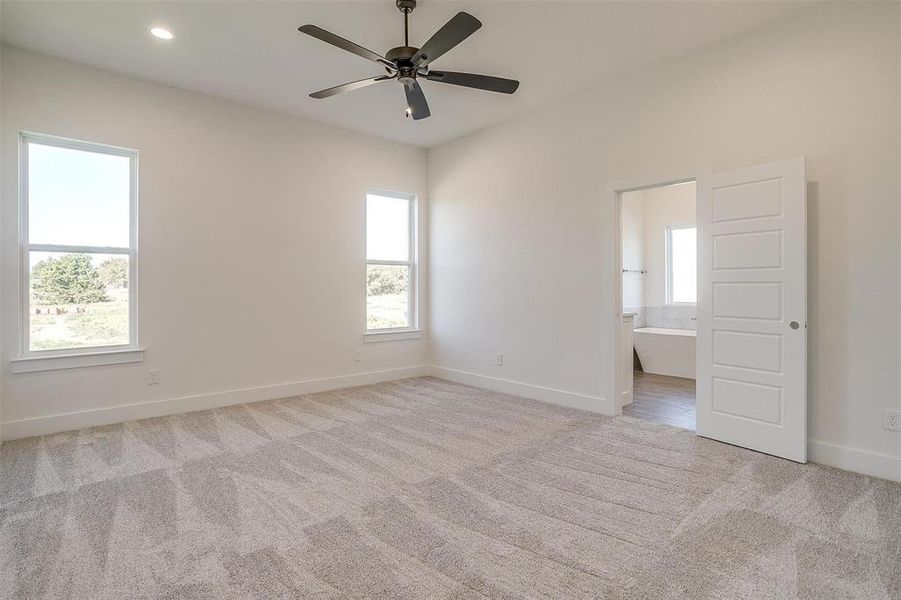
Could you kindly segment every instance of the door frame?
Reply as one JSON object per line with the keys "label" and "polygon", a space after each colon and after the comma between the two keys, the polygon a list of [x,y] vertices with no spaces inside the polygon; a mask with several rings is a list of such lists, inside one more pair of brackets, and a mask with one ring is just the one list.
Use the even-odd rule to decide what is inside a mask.
{"label": "door frame", "polygon": [[[606,391],[606,397],[611,399],[611,416],[618,416],[622,414],[621,397],[622,380],[620,376],[622,365],[620,353],[621,334],[621,324],[623,316],[623,295],[622,275],[623,261],[622,244],[623,240],[622,195],[626,193],[692,182],[696,182],[709,175],[708,169],[695,168],[693,174],[677,173],[670,173],[655,177],[642,177],[629,180],[613,182],[607,185],[605,198],[613,208],[612,247],[608,247],[614,260],[609,279],[614,296],[614,303],[608,324],[612,333],[612,344],[608,346],[612,351],[612,367]],[[696,203],[695,218],[698,224],[697,201]],[[698,303],[702,300],[699,294]]]}

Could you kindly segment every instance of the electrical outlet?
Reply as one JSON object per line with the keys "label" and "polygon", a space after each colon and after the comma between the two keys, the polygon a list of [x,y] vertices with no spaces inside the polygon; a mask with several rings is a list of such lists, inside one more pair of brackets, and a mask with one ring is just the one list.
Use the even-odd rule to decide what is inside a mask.
{"label": "electrical outlet", "polygon": [[883,422],[883,429],[901,432],[901,410],[896,410],[884,409]]}
{"label": "electrical outlet", "polygon": [[362,362],[363,358],[362,357],[362,349],[356,349],[354,352],[354,361],[357,362]]}
{"label": "electrical outlet", "polygon": [[156,369],[150,369],[148,372],[148,385],[154,385],[159,384],[159,371]]}
{"label": "electrical outlet", "polygon": [[503,364],[503,360],[504,358],[503,353],[498,353],[496,356],[496,365],[498,366],[502,366]]}

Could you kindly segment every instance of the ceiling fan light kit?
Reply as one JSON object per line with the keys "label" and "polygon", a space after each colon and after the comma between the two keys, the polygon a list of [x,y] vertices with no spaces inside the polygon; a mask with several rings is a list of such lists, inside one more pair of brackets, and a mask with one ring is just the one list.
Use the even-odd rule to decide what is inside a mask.
{"label": "ceiling fan light kit", "polygon": [[431,81],[501,93],[512,94],[518,89],[519,81],[477,74],[430,70],[429,64],[465,40],[482,26],[480,21],[468,13],[459,12],[443,26],[420,48],[409,45],[409,16],[416,6],[416,0],[396,0],[396,6],[404,14],[404,45],[390,49],[383,56],[312,24],[299,26],[299,31],[378,64],[385,68],[387,74],[347,83],[309,94],[313,99],[322,99],[384,81],[396,80],[403,84],[407,102],[406,115],[417,121],[431,116],[430,109],[417,78],[424,78]]}

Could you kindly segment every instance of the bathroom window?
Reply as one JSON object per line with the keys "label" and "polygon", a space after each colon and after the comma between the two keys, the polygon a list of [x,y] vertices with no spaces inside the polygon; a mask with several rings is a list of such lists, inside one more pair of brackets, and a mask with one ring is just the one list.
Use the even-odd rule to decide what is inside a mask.
{"label": "bathroom window", "polygon": [[697,301],[697,228],[693,226],[686,227],[668,227],[666,231],[666,242],[667,262],[666,281],[667,303],[674,305],[695,305]]}

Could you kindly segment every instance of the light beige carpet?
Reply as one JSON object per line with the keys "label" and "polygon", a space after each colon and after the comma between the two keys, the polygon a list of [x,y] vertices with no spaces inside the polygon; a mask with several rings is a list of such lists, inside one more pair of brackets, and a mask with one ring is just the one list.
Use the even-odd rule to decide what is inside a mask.
{"label": "light beige carpet", "polygon": [[128,423],[5,443],[0,450],[0,598],[658,598],[901,598],[901,485],[814,465],[804,466],[699,438],[687,431],[626,417],[612,419],[427,378]]}

